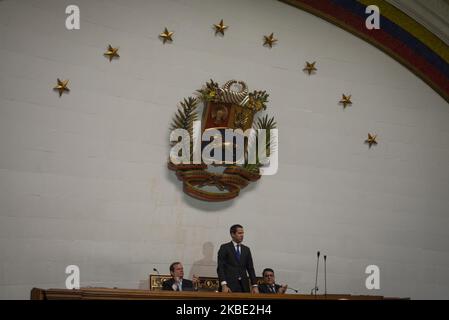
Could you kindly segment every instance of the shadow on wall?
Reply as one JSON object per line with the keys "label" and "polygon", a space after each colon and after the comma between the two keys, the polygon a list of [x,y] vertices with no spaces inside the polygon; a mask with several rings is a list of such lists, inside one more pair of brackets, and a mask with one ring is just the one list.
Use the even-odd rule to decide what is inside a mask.
{"label": "shadow on wall", "polygon": [[209,277],[217,277],[217,273],[216,270],[217,266],[217,262],[213,260],[214,246],[211,242],[204,242],[202,251],[203,257],[201,260],[195,261],[192,265],[188,279],[192,279],[194,274],[198,276]]}
{"label": "shadow on wall", "polygon": [[[191,207],[206,212],[214,212],[224,210],[230,208],[234,203],[235,199],[233,200],[226,201],[222,202],[209,202],[201,200],[196,199],[184,193],[183,195],[183,199],[184,203],[185,203]],[[182,187],[182,182],[178,181],[180,185],[180,192],[183,192]]]}
{"label": "shadow on wall", "polygon": [[145,290],[149,290],[150,288],[149,283],[149,279],[145,279],[147,280],[139,280],[138,289]]}

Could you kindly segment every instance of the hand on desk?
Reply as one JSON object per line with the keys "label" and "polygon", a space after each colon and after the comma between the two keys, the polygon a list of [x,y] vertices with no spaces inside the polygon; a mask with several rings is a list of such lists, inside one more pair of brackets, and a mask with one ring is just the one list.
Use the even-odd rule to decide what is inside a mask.
{"label": "hand on desk", "polygon": [[251,289],[251,293],[256,294],[260,293],[259,292],[258,287],[257,286],[253,286]]}
{"label": "hand on desk", "polygon": [[278,293],[283,294],[285,293],[288,287],[288,285],[283,285],[279,288]]}
{"label": "hand on desk", "polygon": [[222,292],[226,293],[230,293],[232,292],[230,288],[225,284],[223,284],[222,288]]}

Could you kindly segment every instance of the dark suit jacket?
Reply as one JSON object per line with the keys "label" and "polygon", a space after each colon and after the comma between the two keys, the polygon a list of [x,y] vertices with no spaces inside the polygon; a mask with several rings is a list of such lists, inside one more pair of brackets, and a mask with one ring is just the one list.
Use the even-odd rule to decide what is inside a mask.
{"label": "dark suit jacket", "polygon": [[[265,293],[272,294],[275,292],[272,292],[267,284],[262,284],[258,286],[259,292],[260,293]],[[277,294],[279,292],[279,288],[281,288],[281,285],[275,284],[275,290]]]}
{"label": "dark suit jacket", "polygon": [[239,278],[241,278],[241,283],[244,292],[250,292],[248,274],[252,285],[257,284],[253,261],[250,249],[246,246],[241,244],[240,247],[241,249],[240,262],[235,255],[235,248],[232,241],[226,244],[222,244],[218,252],[218,261],[217,272],[220,284],[222,281],[226,281],[229,288],[234,292],[239,292],[240,290]]}
{"label": "dark suit jacket", "polygon": [[[183,279],[182,282],[182,291],[194,291],[194,289],[193,282],[187,279]],[[165,290],[174,291],[172,286],[175,282],[176,281],[172,278],[163,282],[162,289],[163,290]]]}

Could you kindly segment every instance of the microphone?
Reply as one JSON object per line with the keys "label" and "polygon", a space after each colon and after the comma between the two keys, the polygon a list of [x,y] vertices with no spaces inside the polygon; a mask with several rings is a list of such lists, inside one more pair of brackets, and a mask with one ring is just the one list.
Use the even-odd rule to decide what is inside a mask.
{"label": "microphone", "polygon": [[325,297],[327,294],[327,281],[326,266],[326,261],[327,257],[328,256],[324,255],[324,272],[325,288],[325,292],[324,290]]}
{"label": "microphone", "polygon": [[295,292],[296,293],[300,292],[299,291],[299,290],[293,288],[287,287],[287,290],[291,290]]}
{"label": "microphone", "polygon": [[317,282],[318,276],[318,271],[319,263],[320,251],[318,251],[317,254],[317,260],[316,273],[315,286],[312,290],[311,293],[312,295],[314,291],[315,296],[316,296],[318,289],[317,283],[318,281]]}
{"label": "microphone", "polygon": [[[155,282],[156,285],[163,287],[163,281],[160,280],[162,279],[156,279]],[[153,268],[153,271],[158,273],[157,274],[159,277],[160,275],[160,274],[158,270],[159,269]]]}

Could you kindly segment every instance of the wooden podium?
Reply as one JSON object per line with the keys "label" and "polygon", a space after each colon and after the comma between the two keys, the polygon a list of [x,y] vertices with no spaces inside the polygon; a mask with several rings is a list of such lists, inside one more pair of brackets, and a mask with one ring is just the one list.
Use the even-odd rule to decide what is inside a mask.
{"label": "wooden podium", "polygon": [[362,300],[396,300],[400,298],[391,298],[380,296],[356,295],[339,294],[317,295],[291,294],[261,294],[239,293],[199,292],[192,292],[185,291],[181,292],[165,291],[156,291],[133,289],[105,288],[95,288],[65,289],[47,289],[33,288],[31,291],[31,300],[126,300],[268,300]]}

